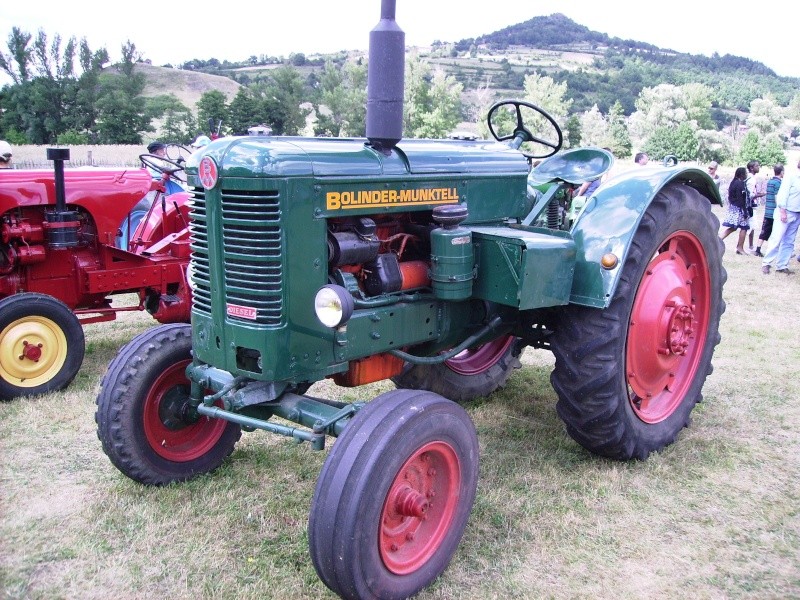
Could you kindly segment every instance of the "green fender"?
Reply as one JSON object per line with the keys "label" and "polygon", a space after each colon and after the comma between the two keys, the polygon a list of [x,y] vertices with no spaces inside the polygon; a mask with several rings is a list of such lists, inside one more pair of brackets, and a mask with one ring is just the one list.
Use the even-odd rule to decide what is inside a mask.
{"label": "green fender", "polygon": [[[601,308],[607,307],[613,295],[633,237],[646,210],[658,192],[668,185],[687,185],[696,189],[713,204],[723,204],[717,184],[703,170],[693,167],[676,167],[668,168],[657,166],[653,167],[638,167],[616,176],[600,186],[586,204],[571,230],[577,249],[576,262],[570,298],[570,303]],[[610,252],[619,259],[615,267],[608,269],[601,267],[601,258]]]}

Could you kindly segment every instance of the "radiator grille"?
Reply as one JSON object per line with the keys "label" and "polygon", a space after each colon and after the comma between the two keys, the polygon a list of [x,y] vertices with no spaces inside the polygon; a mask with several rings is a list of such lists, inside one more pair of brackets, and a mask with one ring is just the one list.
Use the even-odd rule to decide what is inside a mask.
{"label": "radiator grille", "polygon": [[224,268],[225,306],[246,307],[245,316],[228,313],[228,318],[241,319],[266,325],[281,325],[283,317],[283,272],[280,198],[278,192],[221,191],[220,232],[210,232],[204,190],[195,190],[191,228],[191,244],[195,283],[194,310],[211,315],[214,299],[211,287],[209,247],[209,236],[220,235],[222,240]]}

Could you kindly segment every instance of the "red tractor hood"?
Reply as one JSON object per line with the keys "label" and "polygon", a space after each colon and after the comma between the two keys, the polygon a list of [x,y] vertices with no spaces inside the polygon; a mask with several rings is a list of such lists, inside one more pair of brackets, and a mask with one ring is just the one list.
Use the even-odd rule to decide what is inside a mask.
{"label": "red tractor hood", "polygon": [[[66,206],[81,206],[92,215],[99,233],[116,230],[133,206],[149,192],[154,181],[147,169],[133,168],[80,168],[64,170]],[[21,170],[0,170],[0,215],[16,207],[56,206],[54,170]]]}

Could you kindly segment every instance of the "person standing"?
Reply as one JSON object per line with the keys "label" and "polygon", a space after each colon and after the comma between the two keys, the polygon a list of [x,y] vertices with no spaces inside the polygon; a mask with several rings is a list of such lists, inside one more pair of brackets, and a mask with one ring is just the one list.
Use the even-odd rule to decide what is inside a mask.
{"label": "person standing", "polygon": [[0,140],[0,169],[13,169],[12,160],[12,149],[9,143],[4,140]]}
{"label": "person standing", "polygon": [[774,213],[776,206],[776,196],[781,184],[784,172],[784,168],[782,164],[776,164],[773,168],[774,176],[767,182],[765,196],[765,211],[760,234],[754,255],[763,258],[761,250],[763,243],[769,239],[773,229]]}
{"label": "person standing", "polygon": [[747,210],[747,192],[745,182],[747,175],[746,167],[738,167],[735,172],[734,177],[729,186],[728,191],[728,210],[722,226],[726,228],[719,238],[723,240],[729,235],[738,229],[739,231],[736,250],[736,253],[740,255],[745,254],[744,247],[745,238],[749,227],[749,218]]}
{"label": "person standing", "polygon": [[721,184],[721,178],[717,172],[718,168],[718,163],[715,161],[711,161],[707,167],[708,174],[717,185],[718,189]]}
{"label": "person standing", "polygon": [[760,203],[766,192],[762,179],[757,175],[760,171],[760,163],[756,160],[752,160],[747,163],[748,176],[746,182],[748,197],[748,209],[750,230],[748,235],[749,241],[749,250],[753,253],[754,245],[754,223],[753,219],[755,210]]}
{"label": "person standing", "polygon": [[635,163],[640,166],[646,166],[649,161],[649,156],[644,152],[640,152],[635,155]]}
{"label": "person standing", "polygon": [[[762,270],[763,274],[769,274],[772,263],[775,262],[776,272],[788,275],[795,273],[787,267],[794,248],[795,239],[800,221],[800,172],[795,171],[789,178],[784,178],[776,195],[776,209],[778,216],[774,218],[773,229],[769,238],[767,251],[762,260]],[[800,160],[796,166],[800,170]]]}

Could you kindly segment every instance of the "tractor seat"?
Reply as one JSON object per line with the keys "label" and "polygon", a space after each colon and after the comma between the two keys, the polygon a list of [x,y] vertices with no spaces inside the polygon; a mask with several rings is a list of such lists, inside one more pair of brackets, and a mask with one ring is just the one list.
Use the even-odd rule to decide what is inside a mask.
{"label": "tractor seat", "polygon": [[531,173],[531,178],[535,184],[547,183],[555,180],[559,180],[576,185],[597,179],[606,173],[613,166],[614,158],[610,152],[601,148],[593,147],[586,147],[569,150],[553,156],[542,161],[538,166],[534,167]]}

